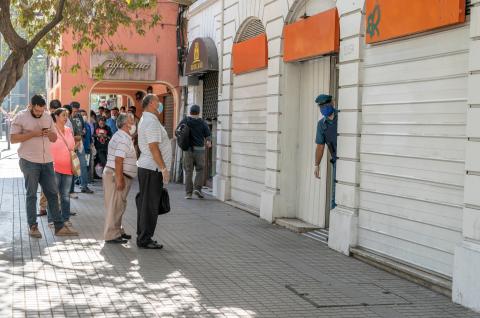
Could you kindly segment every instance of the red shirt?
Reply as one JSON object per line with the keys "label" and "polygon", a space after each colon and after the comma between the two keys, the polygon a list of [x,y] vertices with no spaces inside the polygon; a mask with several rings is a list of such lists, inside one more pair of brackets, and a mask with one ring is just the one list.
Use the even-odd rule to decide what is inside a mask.
{"label": "red shirt", "polygon": [[51,152],[53,159],[54,168],[55,172],[68,175],[72,175],[72,167],[70,153],[74,148],[75,143],[72,131],[69,127],[65,127],[64,133],[58,130],[57,131],[58,138],[57,138],[56,142],[51,144]]}

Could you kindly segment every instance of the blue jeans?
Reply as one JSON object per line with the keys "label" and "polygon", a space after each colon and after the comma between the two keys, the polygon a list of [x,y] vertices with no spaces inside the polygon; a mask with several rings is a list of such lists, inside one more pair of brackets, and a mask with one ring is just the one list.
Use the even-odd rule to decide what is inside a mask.
{"label": "blue jeans", "polygon": [[19,164],[25,180],[26,198],[26,205],[27,219],[29,226],[37,225],[37,214],[36,209],[38,184],[40,184],[48,202],[48,213],[53,221],[56,229],[62,228],[64,223],[63,218],[60,212],[57,195],[58,191],[53,167],[53,163],[36,163],[28,161],[24,159],[20,159]]}
{"label": "blue jeans", "polygon": [[80,163],[81,170],[80,181],[80,185],[81,189],[86,189],[88,186],[88,172],[86,159],[85,155],[85,151],[80,152],[80,151],[77,150],[76,153],[79,159]]}
{"label": "blue jeans", "polygon": [[[71,185],[73,180],[73,176],[59,173],[55,173],[58,190],[60,201],[61,212],[63,217],[64,221],[68,221],[70,218],[70,196],[69,194]],[[50,218],[49,221],[50,223]]]}

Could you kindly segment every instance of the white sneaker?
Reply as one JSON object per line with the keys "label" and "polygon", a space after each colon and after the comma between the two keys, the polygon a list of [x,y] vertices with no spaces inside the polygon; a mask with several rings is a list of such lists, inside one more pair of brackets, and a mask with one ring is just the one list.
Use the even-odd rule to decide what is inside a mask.
{"label": "white sneaker", "polygon": [[75,193],[70,193],[70,198],[74,199],[78,199],[78,195]]}

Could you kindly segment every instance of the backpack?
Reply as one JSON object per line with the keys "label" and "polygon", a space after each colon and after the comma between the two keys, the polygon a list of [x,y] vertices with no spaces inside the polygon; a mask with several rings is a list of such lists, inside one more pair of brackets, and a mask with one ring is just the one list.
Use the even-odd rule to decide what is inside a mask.
{"label": "backpack", "polygon": [[177,143],[182,150],[187,151],[191,148],[191,129],[187,122],[189,120],[187,120],[181,124],[180,123],[175,132],[175,135],[177,139]]}

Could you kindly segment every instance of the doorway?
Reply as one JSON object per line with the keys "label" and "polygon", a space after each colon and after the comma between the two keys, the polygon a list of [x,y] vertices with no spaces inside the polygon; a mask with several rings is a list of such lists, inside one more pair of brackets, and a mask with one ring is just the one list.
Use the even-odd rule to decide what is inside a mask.
{"label": "doorway", "polygon": [[297,125],[296,163],[297,167],[296,188],[296,205],[297,217],[304,221],[322,228],[328,228],[332,197],[335,185],[328,147],[325,147],[325,153],[320,165],[320,179],[315,178],[314,173],[315,142],[317,123],[322,117],[314,100],[320,93],[335,95],[336,83],[335,60],[329,56],[299,62],[299,103]]}

